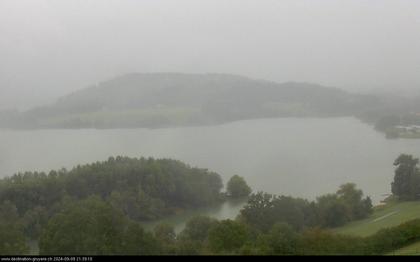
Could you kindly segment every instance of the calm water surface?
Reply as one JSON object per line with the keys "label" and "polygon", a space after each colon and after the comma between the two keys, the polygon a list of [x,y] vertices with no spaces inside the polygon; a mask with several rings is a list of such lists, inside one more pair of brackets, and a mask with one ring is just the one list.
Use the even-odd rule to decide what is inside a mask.
{"label": "calm water surface", "polygon": [[[241,121],[217,126],[191,127],[156,129],[132,129],[96,130],[92,129],[72,130],[47,130],[25,131],[0,130],[0,176],[7,176],[20,171],[46,171],[63,167],[70,168],[75,165],[106,159],[110,156],[123,155],[133,157],[149,156],[179,159],[193,166],[203,167],[219,173],[225,181],[234,174],[243,176],[255,191],[261,190],[272,193],[290,195],[312,199],[321,194],[335,191],[340,184],[347,182],[354,182],[377,203],[390,191],[390,184],[393,177],[393,160],[401,153],[409,153],[420,157],[420,140],[389,140],[369,126],[353,118],[308,119],[286,118],[284,119],[265,119]],[[236,216],[241,205],[228,203],[219,207],[198,211],[219,218],[228,218]],[[175,221],[184,220],[189,214],[184,214],[170,220]]]}

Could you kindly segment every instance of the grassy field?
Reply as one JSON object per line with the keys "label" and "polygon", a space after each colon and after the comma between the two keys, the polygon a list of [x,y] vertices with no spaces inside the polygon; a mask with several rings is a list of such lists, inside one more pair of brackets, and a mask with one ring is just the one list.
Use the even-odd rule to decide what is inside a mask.
{"label": "grassy field", "polygon": [[410,255],[416,255],[416,256],[420,255],[420,242],[416,242],[416,243],[406,246],[402,248],[389,253],[386,255],[395,255],[399,256]]}
{"label": "grassy field", "polygon": [[362,220],[353,222],[346,225],[340,228],[334,229],[334,232],[344,234],[362,236],[367,236],[371,235],[375,233],[379,230],[383,228],[391,227],[396,226],[402,223],[413,219],[420,218],[420,201],[414,201],[412,202],[390,203],[383,207],[377,207],[374,212],[369,218]]}
{"label": "grassy field", "polygon": [[95,112],[76,114],[72,114],[65,116],[43,118],[38,121],[41,126],[54,127],[68,127],[72,128],[87,127],[105,128],[114,127],[149,127],[151,128],[165,126],[179,126],[193,123],[199,119],[201,115],[200,109],[196,108],[170,107],[162,107],[160,108],[152,108],[115,111],[106,110]]}
{"label": "grassy field", "polygon": [[404,134],[400,134],[399,137],[399,138],[412,139],[419,139],[420,137],[420,133],[402,133]]}

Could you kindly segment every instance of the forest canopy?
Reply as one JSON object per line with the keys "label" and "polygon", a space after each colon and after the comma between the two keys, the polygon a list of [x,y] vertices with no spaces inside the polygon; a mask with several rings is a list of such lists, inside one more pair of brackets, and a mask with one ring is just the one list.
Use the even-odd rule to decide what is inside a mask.
{"label": "forest canopy", "polygon": [[[35,217],[44,220],[52,215],[65,201],[86,199],[91,196],[95,195],[119,209],[131,219],[142,221],[155,219],[173,213],[177,210],[207,206],[216,203],[222,199],[221,191],[223,187],[222,179],[219,174],[203,169],[191,167],[179,161],[168,159],[110,157],[107,161],[78,166],[70,170],[63,169],[50,171],[49,173],[27,172],[14,175],[0,180],[0,202],[9,201],[15,206],[19,215],[29,220]],[[35,225],[43,221],[30,221],[34,224],[30,230],[39,231]]]}

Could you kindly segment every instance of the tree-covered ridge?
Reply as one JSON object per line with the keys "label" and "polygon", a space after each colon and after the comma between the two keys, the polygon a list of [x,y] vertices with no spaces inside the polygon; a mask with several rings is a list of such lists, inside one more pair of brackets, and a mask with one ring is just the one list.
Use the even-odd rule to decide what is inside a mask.
{"label": "tree-covered ridge", "polygon": [[310,83],[292,82],[279,83],[235,75],[223,74],[144,73],[131,73],[101,82],[59,98],[55,103],[22,111],[12,109],[0,111],[0,127],[5,128],[25,129],[64,128],[74,129],[79,128],[156,128],[182,126],[211,125],[248,119],[292,117],[355,117],[373,125],[377,131],[385,133],[387,138],[420,138],[420,97],[389,96],[384,94],[360,94],[347,92],[339,89]]}
{"label": "tree-covered ridge", "polygon": [[158,73],[148,74],[134,73],[115,78],[81,90],[61,98],[53,105],[40,107],[24,112],[0,112],[0,122],[3,126],[19,128],[123,128],[144,127],[148,128],[210,124],[215,124],[245,119],[251,119],[267,117],[348,116],[357,114],[377,104],[377,99],[371,96],[351,94],[336,88],[327,87],[314,84],[290,82],[282,83],[252,79],[240,76],[223,74],[198,74]]}
{"label": "tree-covered ridge", "polygon": [[93,195],[97,195],[122,211],[131,218],[137,220],[146,220],[155,219],[171,213],[178,209],[192,208],[211,205],[221,199],[222,181],[219,175],[205,169],[193,168],[177,160],[145,158],[112,157],[105,161],[75,167],[68,171],[64,169],[45,173],[33,173],[29,172],[15,175],[0,180],[0,202],[9,201],[15,205],[20,216],[24,216],[35,213],[45,213],[49,215],[67,198],[81,200]]}
{"label": "tree-covered ridge", "polygon": [[[38,107],[22,112],[13,109],[0,112],[0,127],[29,129],[50,128],[155,128],[179,126],[210,125],[248,119],[283,117],[341,117],[354,116],[364,121],[375,125],[376,130],[386,133],[388,137],[418,138],[420,133],[418,129],[409,126],[419,125],[420,97],[389,96],[378,94],[359,94],[347,92],[336,88],[307,83],[291,82],[279,83],[235,75],[223,74],[144,73],[143,73],[133,73],[117,77],[80,90],[60,98],[53,104]],[[401,130],[399,125],[407,126]]]}

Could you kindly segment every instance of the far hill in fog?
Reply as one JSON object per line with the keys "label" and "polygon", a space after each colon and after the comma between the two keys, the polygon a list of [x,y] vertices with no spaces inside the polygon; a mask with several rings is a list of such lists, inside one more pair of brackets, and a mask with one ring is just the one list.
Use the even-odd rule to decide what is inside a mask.
{"label": "far hill in fog", "polygon": [[148,74],[133,73],[112,79],[70,94],[59,99],[53,105],[40,107],[24,112],[4,112],[0,115],[2,126],[17,128],[127,128],[142,127],[151,128],[177,126],[219,124],[237,120],[274,117],[319,117],[358,116],[381,108],[382,101],[378,97],[367,95],[352,94],[336,88],[322,86],[314,84],[293,82],[281,83],[252,79],[235,75],[215,74],[152,73]]}

